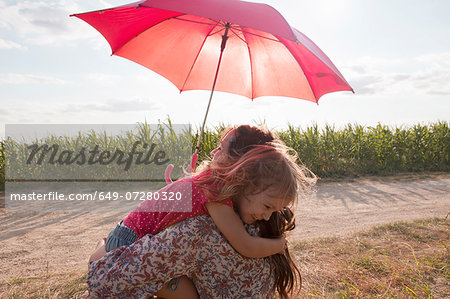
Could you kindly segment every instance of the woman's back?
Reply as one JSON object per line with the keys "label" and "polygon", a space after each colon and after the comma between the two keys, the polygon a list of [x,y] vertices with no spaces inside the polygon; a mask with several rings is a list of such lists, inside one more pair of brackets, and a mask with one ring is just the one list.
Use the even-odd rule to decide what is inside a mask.
{"label": "woman's back", "polygon": [[[88,285],[92,296],[96,298],[109,298],[119,294],[126,298],[142,298],[157,291],[170,279],[182,275],[188,276],[194,283],[200,298],[273,298],[275,293],[273,289],[274,283],[274,277],[268,259],[249,259],[238,254],[224,238],[209,215],[201,215],[196,217],[187,219],[169,227],[155,236],[148,235],[129,246],[118,248],[99,261],[92,262],[87,278]],[[252,225],[248,231],[253,234],[257,231]],[[120,279],[115,278],[120,274]]]}

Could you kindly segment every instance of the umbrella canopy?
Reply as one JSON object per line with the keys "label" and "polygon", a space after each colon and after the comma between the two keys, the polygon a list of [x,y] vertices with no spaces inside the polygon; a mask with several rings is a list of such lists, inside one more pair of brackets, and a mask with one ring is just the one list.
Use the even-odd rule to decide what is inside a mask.
{"label": "umbrella canopy", "polygon": [[[327,56],[309,39],[299,31],[291,27],[277,11],[268,5],[234,0],[147,0],[133,3],[113,8],[73,15],[87,22],[95,28],[104,36],[111,46],[112,54],[126,58],[144,66],[167,78],[181,91],[190,90],[210,90],[215,84],[215,90],[242,95],[252,99],[263,96],[287,96],[317,102],[321,96],[327,93],[346,90],[353,91],[342,75]],[[217,70],[220,63],[220,70],[215,79],[214,75]]]}
{"label": "umbrella canopy", "polygon": [[[282,96],[298,98],[318,103],[319,98],[326,93],[348,90],[353,91],[342,75],[327,56],[309,39],[299,31],[291,27],[275,9],[267,5],[234,0],[146,0],[108,9],[72,15],[82,19],[95,28],[104,36],[111,46],[112,54],[126,58],[144,66],[167,78],[181,91],[190,90],[212,90],[196,148],[191,161],[191,169],[195,168],[200,144],[214,90],[238,94],[252,99],[263,96]],[[168,165],[165,176],[167,182],[171,182],[170,175],[173,165]]]}

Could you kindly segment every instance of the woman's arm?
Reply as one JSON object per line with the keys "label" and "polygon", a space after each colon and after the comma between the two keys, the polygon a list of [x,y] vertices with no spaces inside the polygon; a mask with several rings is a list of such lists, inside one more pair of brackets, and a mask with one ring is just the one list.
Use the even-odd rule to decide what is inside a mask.
{"label": "woman's arm", "polygon": [[287,241],[284,237],[271,239],[258,237],[249,235],[239,217],[231,207],[220,203],[209,202],[205,204],[209,214],[219,229],[235,250],[245,257],[254,258],[261,258],[280,253],[285,249]]}

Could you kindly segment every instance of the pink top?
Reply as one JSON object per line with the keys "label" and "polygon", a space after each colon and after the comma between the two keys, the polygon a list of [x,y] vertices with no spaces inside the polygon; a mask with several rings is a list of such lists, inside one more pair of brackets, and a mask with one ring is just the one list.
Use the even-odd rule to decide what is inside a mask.
{"label": "pink top", "polygon": [[[137,233],[139,239],[148,234],[155,235],[171,225],[192,217],[209,213],[203,203],[210,201],[205,195],[202,188],[198,186],[195,182],[199,177],[211,174],[208,172],[190,178],[180,179],[172,183],[157,191],[152,193],[152,197],[144,201],[140,204],[128,215],[123,220],[123,224]],[[231,200],[220,202],[227,205],[233,207]]]}

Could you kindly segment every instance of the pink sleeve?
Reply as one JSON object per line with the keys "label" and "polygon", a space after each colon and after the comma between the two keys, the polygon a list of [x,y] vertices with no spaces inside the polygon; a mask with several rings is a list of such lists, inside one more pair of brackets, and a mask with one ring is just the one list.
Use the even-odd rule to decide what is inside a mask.
{"label": "pink sleeve", "polygon": [[220,203],[230,206],[232,208],[233,208],[233,204],[231,200],[226,200],[228,201],[224,201]]}
{"label": "pink sleeve", "polygon": [[[194,184],[193,185],[192,193],[193,205],[193,209],[195,209],[196,202],[197,204],[201,204],[203,210],[205,208],[204,205],[207,202],[212,202],[212,201],[208,199],[200,187],[199,187]],[[233,204],[231,200],[228,200],[224,201],[216,202],[219,203],[224,204],[233,208]]]}

